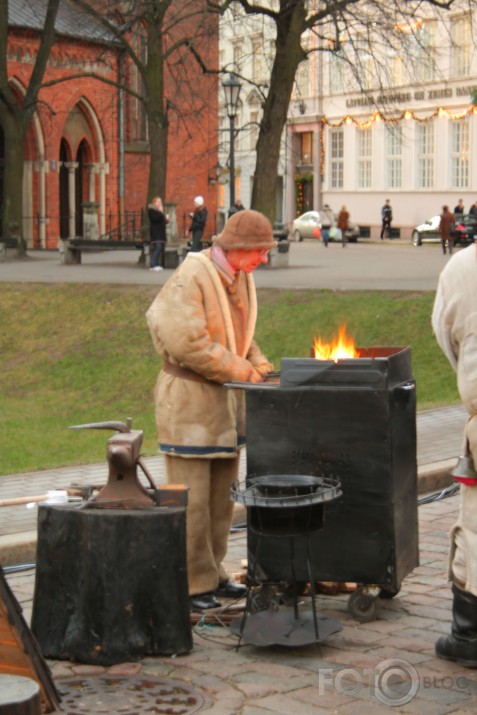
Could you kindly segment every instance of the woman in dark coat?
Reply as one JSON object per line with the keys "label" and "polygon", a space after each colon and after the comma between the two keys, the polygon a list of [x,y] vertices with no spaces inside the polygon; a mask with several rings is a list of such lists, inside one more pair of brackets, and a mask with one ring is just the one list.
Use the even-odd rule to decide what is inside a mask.
{"label": "woman in dark coat", "polygon": [[192,244],[191,249],[194,253],[202,250],[202,243],[201,241],[207,219],[207,210],[204,204],[204,198],[201,196],[197,196],[194,200],[194,206],[195,204],[194,212],[189,214],[192,220],[189,231],[192,235]]}
{"label": "woman in dark coat", "polygon": [[164,213],[162,198],[155,196],[148,208],[148,214],[150,229],[151,252],[150,261],[150,270],[158,271],[163,270],[164,266],[166,235],[166,225],[168,222],[168,217]]}

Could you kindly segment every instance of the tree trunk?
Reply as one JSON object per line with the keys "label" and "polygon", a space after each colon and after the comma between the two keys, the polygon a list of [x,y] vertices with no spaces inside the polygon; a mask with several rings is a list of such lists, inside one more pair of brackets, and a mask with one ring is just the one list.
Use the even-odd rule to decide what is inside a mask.
{"label": "tree trunk", "polygon": [[140,509],[90,508],[79,509],[68,506],[40,505],[38,515],[37,567],[31,627],[45,657],[105,665],[138,660],[149,655],[170,655],[188,652],[192,649],[186,562],[186,530],[185,507],[155,507]]}
{"label": "tree trunk", "polygon": [[287,115],[297,67],[305,57],[300,40],[305,24],[306,15],[304,2],[300,0],[296,3],[291,15],[283,14],[277,21],[276,55],[273,65],[269,91],[265,103],[257,145],[256,163],[251,202],[252,208],[263,212],[274,223],[276,212],[276,183],[282,133],[286,125]]}
{"label": "tree trunk", "polygon": [[[167,8],[171,4],[167,2],[154,12],[150,6],[146,14],[147,22],[147,63],[144,67],[145,78],[147,91],[146,106],[148,123],[150,147],[150,167],[148,187],[148,202],[155,196],[160,196],[165,203],[166,197],[167,156],[168,138],[168,118],[165,110],[164,87],[164,66],[163,25]],[[147,210],[144,215],[148,225]]]}
{"label": "tree trunk", "polygon": [[148,120],[150,143],[150,167],[148,191],[149,200],[158,194],[165,202],[166,186],[167,158],[168,127],[166,118],[163,112],[157,111],[148,111]]}
{"label": "tree trunk", "polygon": [[23,236],[22,214],[24,155],[24,129],[20,118],[15,114],[5,112],[2,118],[2,124],[4,135],[4,192],[3,215],[3,237],[8,238],[18,238],[18,255],[24,255],[26,251],[26,243]]}

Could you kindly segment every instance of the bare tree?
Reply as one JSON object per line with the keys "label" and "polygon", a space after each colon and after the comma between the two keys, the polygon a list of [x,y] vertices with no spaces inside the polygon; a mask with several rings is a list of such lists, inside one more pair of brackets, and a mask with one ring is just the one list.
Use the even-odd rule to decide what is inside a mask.
{"label": "bare tree", "polygon": [[[306,61],[310,51],[303,43],[304,32],[312,32],[316,38],[313,51],[340,53],[340,57],[350,68],[358,82],[361,82],[360,56],[365,48],[376,64],[375,80],[379,82],[379,53],[376,46],[381,42],[383,46],[390,41],[389,29],[400,23],[406,23],[411,27],[411,19],[428,8],[436,11],[446,11],[454,5],[455,0],[390,0],[384,3],[379,0],[327,0],[320,2],[309,0],[227,0],[220,2],[209,1],[210,6],[223,12],[235,5],[241,7],[246,16],[261,16],[274,28],[275,50],[268,85],[260,88],[263,95],[263,112],[256,149],[256,163],[252,195],[252,206],[274,219],[276,202],[276,182],[282,133],[286,123],[297,71],[300,63]],[[351,39],[344,48],[342,41],[343,36]],[[469,6],[474,4],[473,0],[467,0]],[[223,67],[224,72],[232,68]]]}
{"label": "bare tree", "polygon": [[[157,194],[166,196],[168,137],[171,115],[178,121],[189,126],[190,133],[196,119],[205,108],[206,102],[198,76],[207,74],[207,66],[200,54],[209,40],[217,41],[217,21],[213,21],[205,0],[191,0],[186,3],[176,0],[109,0],[101,2],[90,0],[73,0],[77,6],[95,17],[115,37],[119,47],[124,51],[130,65],[134,66],[141,79],[142,91],[138,97],[143,102],[146,114],[150,147],[150,167],[148,187],[148,199]],[[132,89],[125,75],[123,88],[127,93]]]}
{"label": "bare tree", "polygon": [[4,139],[4,191],[2,213],[2,228],[5,238],[14,237],[18,239],[18,254],[23,255],[26,251],[26,244],[22,234],[22,217],[23,213],[22,196],[24,153],[24,143],[28,129],[37,107],[39,95],[51,48],[55,41],[55,21],[61,0],[48,0],[43,29],[37,54],[34,60],[33,69],[25,93],[21,96],[15,95],[9,83],[7,67],[8,63],[7,43],[8,39],[8,0],[4,0],[0,5],[0,125],[3,131]]}

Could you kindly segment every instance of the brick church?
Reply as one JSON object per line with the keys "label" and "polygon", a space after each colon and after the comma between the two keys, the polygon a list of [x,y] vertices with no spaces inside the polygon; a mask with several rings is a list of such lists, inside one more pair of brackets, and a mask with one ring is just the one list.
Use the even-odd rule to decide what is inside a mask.
{"label": "brick church", "polygon": [[[128,230],[140,231],[142,211],[147,207],[149,156],[148,130],[142,101],[118,86],[119,76],[126,76],[128,86],[138,94],[142,93],[139,72],[95,19],[82,14],[69,0],[62,0],[56,22],[57,39],[52,48],[35,116],[29,128],[24,150],[23,211],[23,232],[29,248],[57,249],[59,239],[83,236],[85,211],[96,214],[98,236],[117,235],[117,227],[128,225]],[[210,216],[205,236],[215,232],[217,202],[216,189],[208,180],[217,164],[217,76],[202,73],[197,61],[187,62],[187,80],[178,85],[166,72],[165,97],[170,104],[167,185],[165,200],[168,210],[173,212],[178,237],[186,235],[195,195],[203,195]],[[47,0],[9,0],[8,81],[17,96],[22,97],[32,72]],[[218,31],[199,49],[207,67],[218,68]],[[3,202],[4,137],[0,127],[0,206]],[[200,0],[193,0],[199,6],[205,4]],[[194,98],[199,98],[194,112]]]}

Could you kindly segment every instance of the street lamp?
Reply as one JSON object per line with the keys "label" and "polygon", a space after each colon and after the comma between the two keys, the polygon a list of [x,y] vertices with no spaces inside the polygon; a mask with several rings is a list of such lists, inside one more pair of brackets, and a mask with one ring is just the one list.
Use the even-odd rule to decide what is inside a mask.
{"label": "street lamp", "polygon": [[234,74],[230,73],[227,78],[223,81],[222,85],[224,89],[226,108],[230,123],[230,157],[229,161],[230,177],[230,206],[233,213],[235,201],[235,182],[234,147],[234,125],[238,107],[238,99],[242,85]]}

